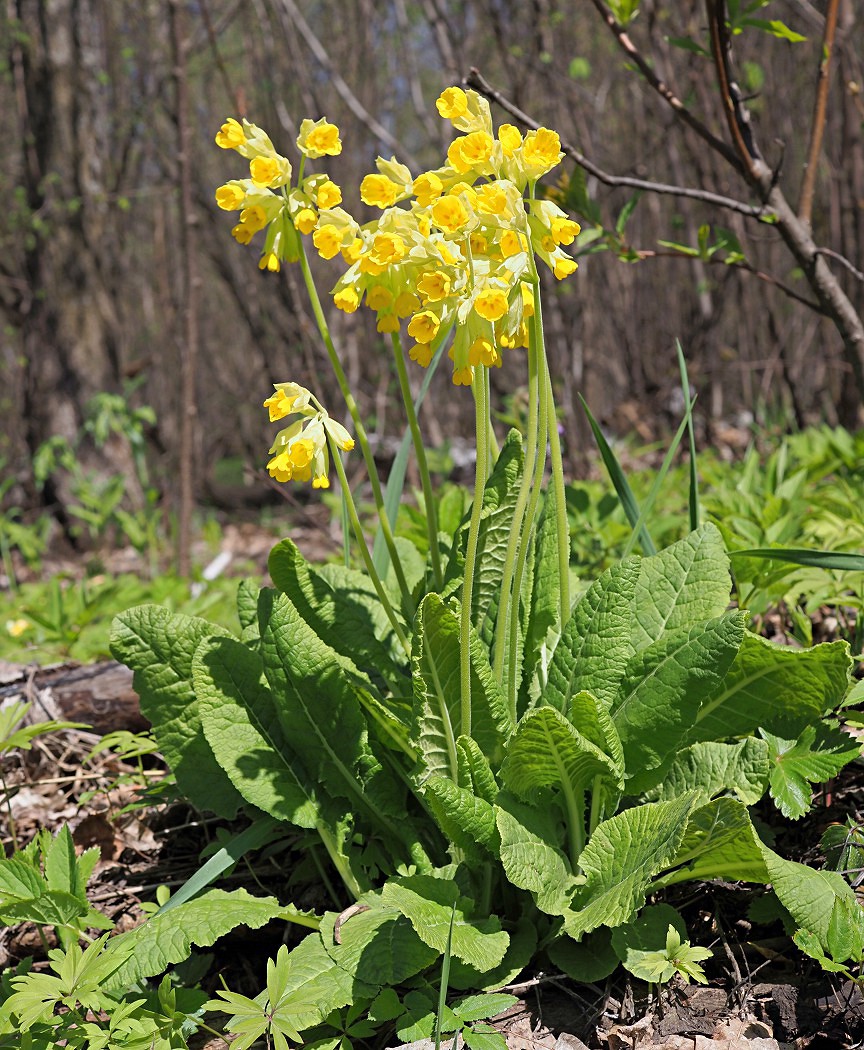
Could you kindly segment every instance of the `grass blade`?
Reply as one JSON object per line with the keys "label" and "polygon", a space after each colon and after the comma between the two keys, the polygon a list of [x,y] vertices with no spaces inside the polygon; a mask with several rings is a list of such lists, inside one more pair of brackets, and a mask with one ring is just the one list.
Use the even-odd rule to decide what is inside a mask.
{"label": "grass blade", "polygon": [[[690,523],[690,532],[694,531],[699,527],[701,516],[698,487],[698,478],[696,462],[696,448],[695,435],[692,420],[692,414],[688,418],[688,437],[690,457],[690,478],[688,503]],[[689,380],[686,363],[680,341],[676,338],[675,343],[685,404],[692,404]]]}
{"label": "grass blade", "polygon": [[[623,468],[609,445],[586,403],[580,394],[580,399],[586,414],[603,461],[628,520],[635,530],[636,523],[640,521],[640,511],[638,502],[630,486]],[[638,534],[638,538],[646,555],[655,554],[657,550],[643,521]]]}
{"label": "grass blade", "polygon": [[788,548],[760,548],[728,551],[731,558],[742,557],[759,558],[811,567],[844,571],[864,571],[864,555],[854,553]]}

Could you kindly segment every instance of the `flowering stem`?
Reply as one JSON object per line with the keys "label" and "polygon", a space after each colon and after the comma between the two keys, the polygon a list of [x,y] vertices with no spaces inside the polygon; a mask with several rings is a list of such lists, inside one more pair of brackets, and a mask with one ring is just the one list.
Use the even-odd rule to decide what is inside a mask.
{"label": "flowering stem", "polygon": [[556,512],[556,524],[560,582],[559,601],[560,627],[563,628],[570,616],[569,564],[570,560],[570,534],[567,514],[563,462],[551,377],[548,366],[546,372],[545,398],[547,406],[548,436],[551,455],[551,482],[554,487]]}
{"label": "flowering stem", "polygon": [[[301,241],[299,247],[299,262],[315,319],[343,397],[354,424],[356,435],[368,473],[380,526],[394,569],[404,608],[409,616],[413,616],[414,607],[383,500],[380,481],[366,431],[333,342],[303,246]],[[361,544],[364,555],[368,554],[364,540]],[[343,481],[343,491],[349,492],[347,484]]]}
{"label": "flowering stem", "polygon": [[[524,468],[507,545],[502,573],[501,595],[495,629],[493,671],[498,682],[505,686],[503,679],[506,651],[506,640],[510,634],[508,626],[511,616],[518,615],[518,595],[510,595],[519,543],[523,533],[522,527],[532,481],[538,445],[538,359],[536,341],[531,339],[528,351],[529,389],[529,411]],[[516,721],[515,703],[511,710],[511,716]]]}
{"label": "flowering stem", "polygon": [[517,662],[518,650],[519,608],[524,571],[530,546],[531,533],[534,528],[546,464],[545,452],[549,427],[548,423],[547,400],[543,395],[548,377],[548,365],[545,350],[538,283],[535,287],[535,313],[530,342],[535,346],[537,377],[537,390],[539,398],[537,452],[534,460],[527,511],[513,576],[513,589],[510,616],[510,627],[508,661],[508,696],[511,713],[516,718],[518,684]]}
{"label": "flowering stem", "polygon": [[411,646],[401,626],[379,575],[376,571],[364,537],[361,524],[342,463],[340,450],[334,441],[328,436],[332,458],[339,478],[344,500],[355,536],[367,571],[395,634],[407,655],[411,655]]}
{"label": "flowering stem", "polygon": [[423,492],[428,539],[435,587],[440,590],[443,586],[443,573],[438,542],[437,512],[425,450],[415,409],[404,359],[402,344],[397,333],[392,333],[391,337],[399,382],[415,452]]}
{"label": "flowering stem", "polygon": [[474,369],[472,384],[475,404],[476,455],[475,484],[465,560],[460,627],[461,734],[471,735],[471,685],[470,636],[472,600],[481,516],[488,466],[488,369],[479,366]]}

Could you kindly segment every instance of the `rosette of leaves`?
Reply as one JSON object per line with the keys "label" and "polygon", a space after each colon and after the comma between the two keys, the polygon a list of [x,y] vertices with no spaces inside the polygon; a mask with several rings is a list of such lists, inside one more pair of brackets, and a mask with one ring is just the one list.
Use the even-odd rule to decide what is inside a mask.
{"label": "rosette of leaves", "polygon": [[472,611],[470,727],[462,725],[458,601],[466,524],[441,541],[447,578],[442,593],[426,593],[428,574],[418,554],[409,559],[418,612],[405,631],[413,639],[410,660],[399,645],[367,577],[348,568],[309,565],[289,539],[276,545],[269,560],[274,589],[240,588],[240,636],[153,606],[136,607],[115,621],[112,651],[133,668],[143,710],[182,791],[194,804],[231,818],[242,808],[301,828],[323,845],[344,887],[344,896],[295,950],[306,982],[321,974],[324,993],[294,1025],[299,1034],[358,998],[372,1003],[385,987],[424,987],[444,952],[452,919],[450,986],[464,990],[500,988],[542,950],[572,975],[595,980],[619,963],[608,931],[634,921],[649,895],[677,882],[717,878],[770,884],[800,930],[801,947],[837,966],[861,959],[864,931],[860,908],[843,877],[783,860],[759,840],[748,809],[769,791],[784,812],[797,816],[810,805],[809,789],[859,753],[848,737],[825,721],[849,693],[852,660],[844,641],[798,650],[780,648],[747,631],[747,612],[729,608],[729,562],[718,530],[709,523],[655,556],[628,558],[603,573],[579,598],[567,623],[559,622],[556,538],[551,495],[536,532],[521,595],[517,658],[519,685],[515,718],[492,671],[504,548],[522,469],[520,442],[509,439],[486,486]]}

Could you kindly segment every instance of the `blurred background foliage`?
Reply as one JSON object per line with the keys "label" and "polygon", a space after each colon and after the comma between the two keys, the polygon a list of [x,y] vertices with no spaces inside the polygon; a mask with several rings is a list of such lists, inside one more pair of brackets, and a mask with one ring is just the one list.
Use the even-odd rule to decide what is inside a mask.
{"label": "blurred background foliage", "polygon": [[[626,23],[628,32],[656,72],[720,139],[728,136],[706,42],[705,5],[697,0],[598,3],[584,0],[7,0],[0,14],[0,191],[0,408],[4,498],[15,522],[49,506],[69,536],[81,538],[116,494],[98,487],[98,476],[123,476],[127,512],[176,504],[183,402],[179,378],[189,347],[189,282],[197,293],[196,427],[192,459],[195,500],[229,507],[266,501],[273,494],[261,472],[270,435],[260,406],[274,381],[292,379],[313,387],[337,415],[341,410],[295,272],[260,273],[255,248],[240,248],[228,235],[234,218],[215,208],[214,188],[241,173],[212,139],[226,115],[244,116],[268,130],[277,148],[290,155],[301,119],[325,115],[341,127],[346,150],[329,168],[352,211],[364,216],[356,188],[378,155],[396,155],[416,171],[438,164],[452,130],[434,112],[437,93],[477,69],[504,96],[609,173],[692,187],[755,203],[740,177],[680,122],[671,108],[640,79],[601,17],[604,9]],[[652,440],[680,420],[683,404],[673,341],[680,338],[690,366],[701,445],[724,445],[731,431],[754,422],[787,430],[815,422],[858,426],[861,396],[834,325],[805,303],[813,296],[776,229],[700,200],[643,193],[577,177],[569,159],[562,165],[564,198],[588,232],[576,277],[547,291],[547,339],[571,473],[584,475],[590,439],[576,396],[581,393],[609,432]],[[812,219],[813,239],[860,266],[864,255],[864,36],[859,6],[851,0],[729,4],[790,28],[790,35],[747,27],[733,38],[735,68],[765,155],[792,200],[800,192],[828,9],[839,15]],[[403,432],[389,359],[368,310],[349,316],[333,311],[332,321],[354,391],[385,456]],[[471,431],[472,411],[441,376],[420,416],[429,444],[448,453]],[[513,359],[492,378],[503,419],[518,419],[522,362]],[[179,80],[186,91],[191,208],[181,208]],[[832,271],[861,317],[864,283],[854,267],[836,265]],[[338,272],[316,259],[322,290],[333,286]],[[63,469],[63,443],[75,452],[77,468]],[[493,104],[495,122],[512,119]],[[177,39],[184,59],[178,79]]]}

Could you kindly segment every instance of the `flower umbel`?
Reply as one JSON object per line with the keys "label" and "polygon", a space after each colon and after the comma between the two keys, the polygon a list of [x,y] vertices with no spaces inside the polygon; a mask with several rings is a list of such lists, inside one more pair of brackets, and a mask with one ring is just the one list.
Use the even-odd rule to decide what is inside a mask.
{"label": "flower umbel", "polygon": [[342,424],[332,418],[308,389],[294,382],[274,384],[274,394],[264,401],[264,407],[268,408],[271,422],[293,415],[301,417],[278,433],[270,452],[271,458],[267,465],[269,475],[279,482],[311,482],[314,488],[329,488],[329,461],[328,436],[341,451],[350,451],[354,446],[354,440]]}

